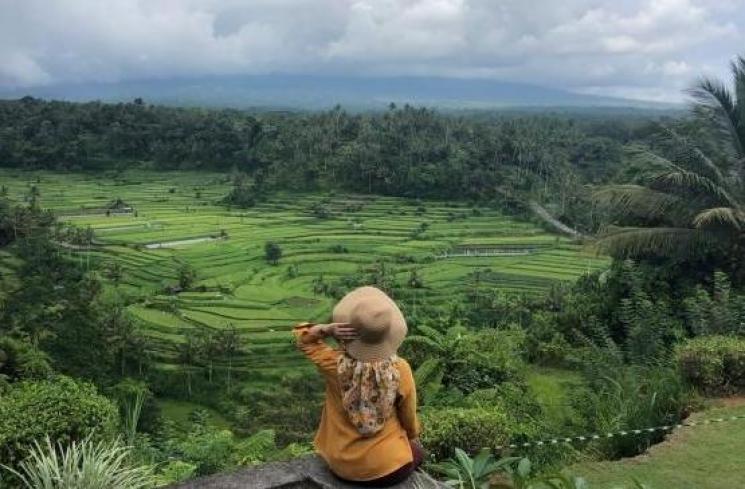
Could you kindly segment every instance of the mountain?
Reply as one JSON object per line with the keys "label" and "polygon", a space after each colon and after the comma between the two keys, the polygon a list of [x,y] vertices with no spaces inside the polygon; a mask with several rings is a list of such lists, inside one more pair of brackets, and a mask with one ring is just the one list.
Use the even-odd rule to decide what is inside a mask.
{"label": "mountain", "polygon": [[0,90],[0,98],[18,98],[28,95],[41,98],[77,101],[99,100],[104,101],[127,101],[140,97],[149,102],[169,105],[245,108],[304,109],[324,109],[338,104],[355,109],[381,109],[390,103],[420,105],[450,109],[531,108],[553,107],[670,109],[675,106],[635,100],[587,95],[527,84],[480,79],[437,78],[429,77],[350,77],[294,75],[261,75],[257,76],[225,76],[98,83],[70,84],[8,90]]}

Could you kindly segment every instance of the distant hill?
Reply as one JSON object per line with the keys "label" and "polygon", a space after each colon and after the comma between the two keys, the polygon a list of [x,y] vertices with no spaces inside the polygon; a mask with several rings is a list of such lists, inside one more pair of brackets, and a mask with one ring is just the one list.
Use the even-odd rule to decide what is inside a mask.
{"label": "distant hill", "polygon": [[43,98],[76,101],[98,100],[105,101],[128,101],[140,96],[148,102],[169,105],[246,108],[303,109],[323,109],[339,104],[352,109],[370,109],[383,108],[389,103],[421,105],[449,109],[538,108],[548,107],[670,109],[677,106],[635,100],[578,94],[558,89],[519,83],[502,82],[493,80],[419,77],[393,77],[385,78],[290,75],[262,75],[258,76],[228,76],[78,84],[71,84],[8,90],[0,90],[0,98],[19,98],[26,95]]}

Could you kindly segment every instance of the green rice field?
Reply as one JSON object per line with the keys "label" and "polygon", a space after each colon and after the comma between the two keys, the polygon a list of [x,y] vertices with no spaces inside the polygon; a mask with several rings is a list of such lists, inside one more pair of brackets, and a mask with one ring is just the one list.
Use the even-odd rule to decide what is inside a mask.
{"label": "green rice field", "polygon": [[[139,299],[129,309],[144,324],[154,361],[162,368],[172,368],[176,363],[179,342],[199,329],[237,328],[244,346],[235,368],[267,373],[280,367],[294,367],[302,361],[289,340],[288,330],[298,321],[327,319],[334,299],[314,293],[314,281],[333,282],[384,260],[398,283],[397,298],[409,312],[423,305],[442,305],[463,296],[474,284],[477,270],[479,285],[514,294],[539,294],[557,283],[573,281],[583,274],[605,267],[608,261],[562,237],[549,233],[534,224],[509,218],[492,209],[451,202],[421,201],[379,196],[320,193],[279,193],[250,209],[230,209],[217,203],[231,188],[227,175],[210,173],[133,171],[117,174],[30,172],[1,170],[0,179],[11,199],[21,203],[36,184],[41,206],[52,210],[64,221],[84,228],[90,226],[95,232],[93,246],[67,251],[85,267],[96,262],[106,270],[118,263],[122,277],[107,284]],[[189,291],[166,292],[177,283],[178,269],[186,262],[197,271],[197,279]],[[263,250],[267,240],[280,244],[284,254],[277,266],[266,263]],[[3,287],[10,287],[15,264],[9,255],[0,254]],[[132,210],[105,213],[107,205],[119,198]],[[424,283],[420,289],[406,285],[413,269]],[[309,208],[320,203],[328,210],[328,217],[318,218]]]}

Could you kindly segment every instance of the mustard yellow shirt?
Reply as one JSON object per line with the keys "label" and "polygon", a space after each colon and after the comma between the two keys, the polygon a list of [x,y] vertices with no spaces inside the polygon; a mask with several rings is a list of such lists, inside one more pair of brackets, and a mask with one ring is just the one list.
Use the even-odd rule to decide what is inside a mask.
{"label": "mustard yellow shirt", "polygon": [[342,353],[332,348],[322,340],[307,334],[310,324],[302,324],[295,327],[294,331],[299,349],[315,364],[325,379],[325,402],[318,431],[314,440],[315,448],[328,464],[333,472],[344,479],[360,481],[372,480],[389,474],[406,464],[412,462],[413,458],[409,440],[419,437],[420,427],[416,412],[417,406],[416,390],[411,368],[405,360],[399,359],[396,364],[400,374],[400,383],[395,413],[385,423],[381,431],[370,437],[363,437],[350,422],[342,404],[340,387],[337,378],[337,360]]}

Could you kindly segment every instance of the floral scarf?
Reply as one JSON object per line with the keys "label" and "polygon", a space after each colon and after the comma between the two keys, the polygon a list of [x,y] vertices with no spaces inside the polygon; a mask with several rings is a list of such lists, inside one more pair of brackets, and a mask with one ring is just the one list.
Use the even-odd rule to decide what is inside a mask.
{"label": "floral scarf", "polygon": [[385,422],[392,414],[400,382],[400,374],[395,364],[398,359],[395,355],[386,360],[374,361],[360,361],[352,358],[348,355],[341,354],[337,364],[337,370],[342,396],[342,403],[349,419],[361,435],[367,437],[373,436],[382,429]]}

